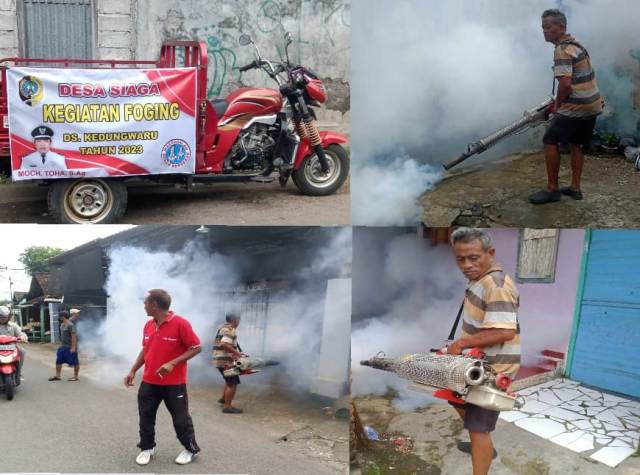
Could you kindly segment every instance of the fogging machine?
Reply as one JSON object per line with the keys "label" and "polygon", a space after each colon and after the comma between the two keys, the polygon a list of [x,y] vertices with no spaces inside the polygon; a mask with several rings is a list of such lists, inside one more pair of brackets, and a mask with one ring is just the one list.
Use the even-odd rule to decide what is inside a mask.
{"label": "fogging machine", "polygon": [[495,145],[506,137],[519,134],[527,130],[538,126],[548,121],[550,108],[554,101],[553,97],[550,97],[538,105],[525,111],[522,118],[469,145],[467,150],[451,161],[443,164],[444,169],[448,170],[466,160],[472,156],[483,152]]}
{"label": "fogging machine", "polygon": [[494,370],[484,359],[484,353],[477,349],[473,349],[464,355],[450,355],[440,352],[409,354],[396,358],[388,358],[382,352],[367,360],[361,361],[361,365],[395,373],[402,378],[414,382],[410,389],[426,392],[431,392],[434,397],[461,404],[468,403],[496,411],[507,411],[520,408],[524,403],[522,398],[508,391],[512,380],[507,376]]}
{"label": "fogging machine", "polygon": [[252,374],[260,372],[261,368],[278,365],[281,364],[277,361],[273,360],[266,360],[259,358],[248,356],[243,356],[225,366],[223,370],[224,377],[232,377]]}

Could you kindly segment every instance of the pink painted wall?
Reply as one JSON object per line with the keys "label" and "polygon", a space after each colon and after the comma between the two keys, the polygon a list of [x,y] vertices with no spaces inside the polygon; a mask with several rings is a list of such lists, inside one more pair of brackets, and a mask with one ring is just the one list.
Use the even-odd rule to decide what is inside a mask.
{"label": "pink painted wall", "polygon": [[[562,229],[560,235],[554,283],[517,283],[520,294],[520,307],[519,318],[521,329],[523,363],[534,363],[541,350],[547,349],[566,352],[568,347],[572,326],[581,261],[584,244],[584,230],[574,229]],[[505,271],[515,279],[518,254],[519,229],[510,228],[490,229],[496,252],[496,259],[503,267]]]}

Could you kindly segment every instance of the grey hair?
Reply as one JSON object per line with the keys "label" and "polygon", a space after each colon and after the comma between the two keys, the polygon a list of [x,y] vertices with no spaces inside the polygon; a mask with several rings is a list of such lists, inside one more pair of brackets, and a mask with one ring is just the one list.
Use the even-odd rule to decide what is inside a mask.
{"label": "grey hair", "polygon": [[477,239],[482,243],[483,250],[486,251],[492,247],[492,240],[486,229],[462,227],[454,231],[451,236],[451,244],[452,246],[459,242],[464,243],[469,243]]}
{"label": "grey hair", "polygon": [[550,17],[555,23],[562,26],[566,29],[567,25],[567,19],[564,13],[557,9],[547,9],[542,14],[542,18]]}

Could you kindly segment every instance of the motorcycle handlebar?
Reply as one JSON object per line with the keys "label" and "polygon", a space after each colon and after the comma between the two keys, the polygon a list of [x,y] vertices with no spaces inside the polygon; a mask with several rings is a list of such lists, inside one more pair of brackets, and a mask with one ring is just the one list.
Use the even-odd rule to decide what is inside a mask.
{"label": "motorcycle handlebar", "polygon": [[251,69],[258,67],[258,63],[255,59],[254,61],[246,65],[239,68],[240,73],[241,72],[245,72]]}

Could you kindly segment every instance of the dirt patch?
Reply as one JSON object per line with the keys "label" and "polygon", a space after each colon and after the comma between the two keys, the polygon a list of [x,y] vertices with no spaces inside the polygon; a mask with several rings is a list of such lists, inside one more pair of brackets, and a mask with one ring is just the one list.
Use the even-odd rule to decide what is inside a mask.
{"label": "dirt patch", "polygon": [[[457,450],[456,440],[468,441],[468,435],[455,411],[448,404],[438,402],[412,412],[402,412],[392,407],[393,393],[383,396],[362,396],[352,398],[363,423],[372,427],[378,433],[380,441],[371,442],[369,450],[357,450],[351,461],[351,474],[356,475],[390,474],[467,475],[472,471],[470,455]],[[640,459],[630,458],[614,469],[587,459],[583,456],[526,431],[511,423],[499,420],[492,437],[498,456],[492,463],[490,471],[491,475],[570,475],[587,473],[595,475],[629,475],[639,473]]]}
{"label": "dirt patch", "polygon": [[527,459],[523,452],[519,452],[514,456],[503,456],[500,461],[508,468],[518,475],[549,475],[550,471],[550,463],[539,457],[532,459]]}
{"label": "dirt patch", "polygon": [[[479,168],[446,176],[434,189],[425,193],[421,199],[424,223],[429,226],[449,226],[453,224],[471,226],[546,227],[640,227],[640,209],[637,205],[640,194],[640,175],[624,157],[613,155],[587,155],[583,173],[582,188],[585,198],[580,202],[564,196],[560,202],[543,205],[531,205],[527,199],[529,194],[546,186],[544,155],[540,152],[513,155]],[[561,186],[568,184],[570,180],[569,156],[563,156],[560,177]]]}

